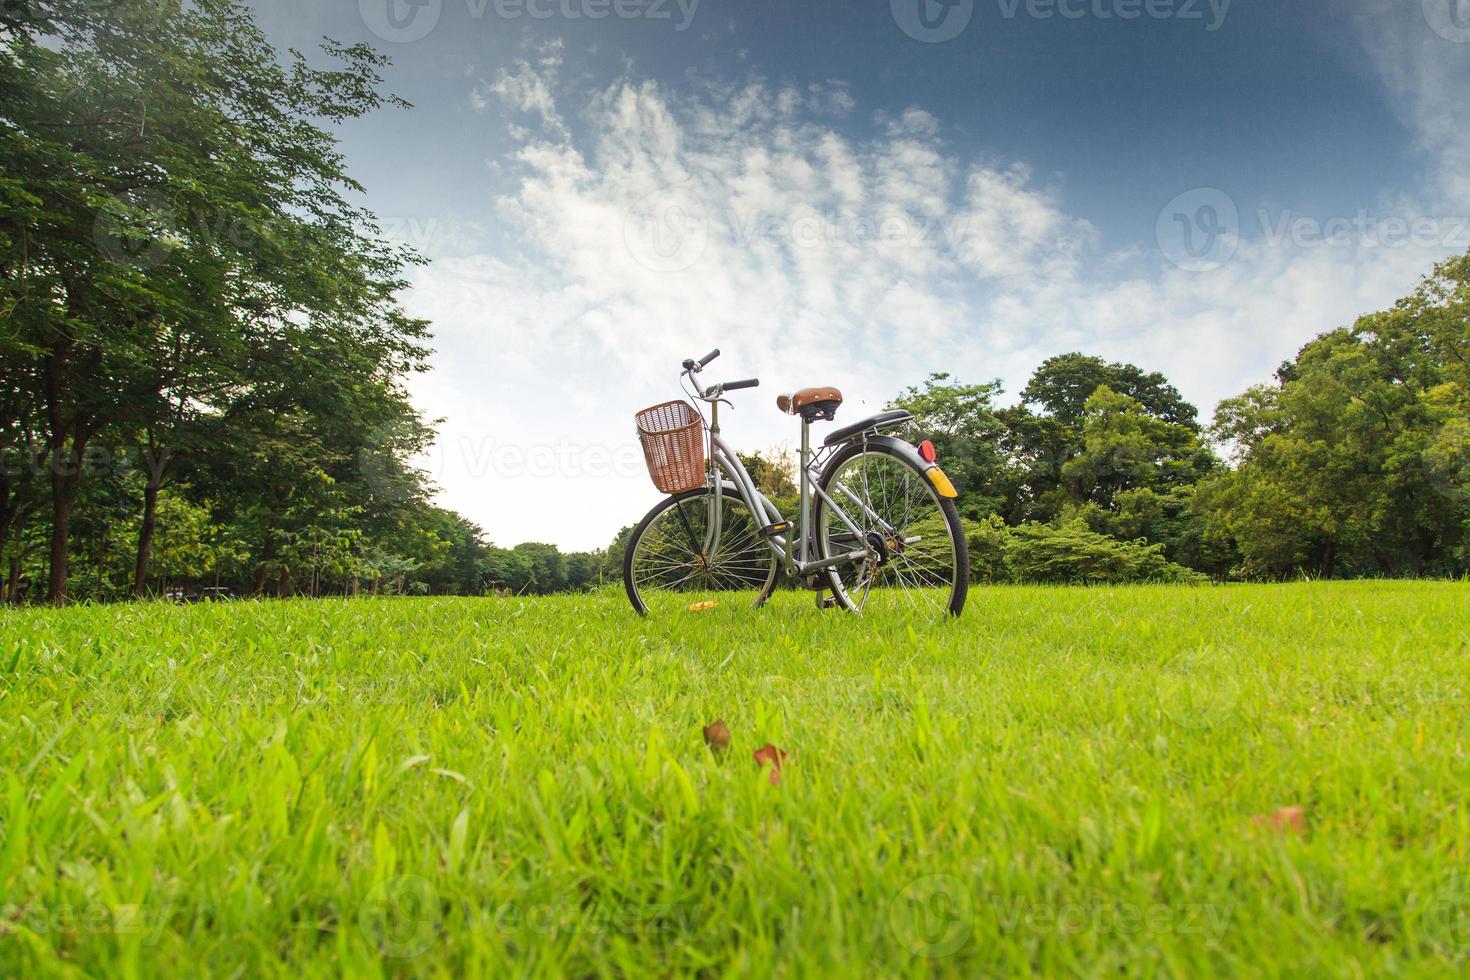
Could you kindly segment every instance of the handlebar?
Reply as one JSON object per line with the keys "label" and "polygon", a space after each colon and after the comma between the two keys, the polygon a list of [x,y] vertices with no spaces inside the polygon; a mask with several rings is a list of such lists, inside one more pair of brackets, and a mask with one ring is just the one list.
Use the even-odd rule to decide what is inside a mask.
{"label": "handlebar", "polygon": [[715,349],[699,360],[687,359],[683,362],[683,366],[686,371],[690,371],[697,372],[701,370],[720,355],[720,349]]}
{"label": "handlebar", "polygon": [[[758,379],[751,378],[743,380],[714,384],[702,389],[696,385],[692,394],[707,401],[717,399],[726,392],[758,387],[760,383]],[[699,360],[687,359],[683,362],[684,373],[693,384],[695,375],[721,354],[720,349],[715,349]]]}

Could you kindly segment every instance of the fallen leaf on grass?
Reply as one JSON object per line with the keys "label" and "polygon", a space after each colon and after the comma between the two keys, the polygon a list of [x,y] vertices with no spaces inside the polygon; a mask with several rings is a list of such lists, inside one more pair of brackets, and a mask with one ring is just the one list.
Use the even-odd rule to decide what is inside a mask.
{"label": "fallen leaf on grass", "polygon": [[1253,827],[1299,836],[1306,836],[1307,826],[1304,807],[1294,805],[1280,808],[1271,814],[1256,814],[1251,817],[1251,823]]}
{"label": "fallen leaf on grass", "polygon": [[703,726],[702,730],[704,739],[708,747],[717,754],[722,753],[727,750],[731,739],[731,733],[724,720],[717,720],[709,725]]}
{"label": "fallen leaf on grass", "polygon": [[770,743],[768,743],[753,753],[756,762],[763,768],[770,762],[771,767],[769,775],[769,780],[772,785],[779,785],[781,768],[787,753]]}

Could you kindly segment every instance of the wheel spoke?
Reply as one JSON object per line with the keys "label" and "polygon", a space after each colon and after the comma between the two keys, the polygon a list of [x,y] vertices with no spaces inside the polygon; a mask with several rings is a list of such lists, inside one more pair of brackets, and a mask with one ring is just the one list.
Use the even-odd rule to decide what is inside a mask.
{"label": "wheel spoke", "polygon": [[738,497],[721,495],[718,536],[707,556],[702,551],[710,523],[710,496],[706,493],[670,504],[647,521],[631,544],[632,554],[627,573],[629,590],[648,612],[659,608],[676,609],[698,594],[715,594],[753,603],[763,602],[774,582],[778,560],[759,533],[761,527]]}
{"label": "wheel spoke", "polygon": [[869,558],[835,569],[834,573],[850,606],[859,610],[888,604],[899,608],[948,610],[962,574],[956,536],[942,502],[925,476],[895,455],[871,449],[852,456],[837,467],[827,485],[840,484],[859,506],[847,514],[865,534],[856,538],[831,508],[822,506],[818,532],[824,558],[856,549],[867,549]]}

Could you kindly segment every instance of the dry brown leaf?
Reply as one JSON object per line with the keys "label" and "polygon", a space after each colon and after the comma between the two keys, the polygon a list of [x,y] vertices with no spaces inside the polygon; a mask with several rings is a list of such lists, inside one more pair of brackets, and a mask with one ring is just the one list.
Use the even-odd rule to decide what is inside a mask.
{"label": "dry brown leaf", "polygon": [[1297,805],[1280,808],[1271,814],[1256,814],[1251,817],[1252,827],[1271,830],[1279,833],[1305,836],[1307,832],[1307,824],[1304,807]]}
{"label": "dry brown leaf", "polygon": [[709,748],[717,754],[722,753],[728,749],[731,738],[731,733],[724,720],[717,720],[702,728],[704,740]]}
{"label": "dry brown leaf", "polygon": [[769,780],[772,785],[779,785],[781,778],[781,768],[787,753],[770,743],[768,743],[753,753],[756,763],[763,768],[769,763],[770,765]]}

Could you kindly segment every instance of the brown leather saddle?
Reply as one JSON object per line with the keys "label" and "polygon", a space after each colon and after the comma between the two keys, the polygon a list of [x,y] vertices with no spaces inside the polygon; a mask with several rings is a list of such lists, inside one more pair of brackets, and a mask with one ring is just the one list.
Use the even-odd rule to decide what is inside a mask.
{"label": "brown leather saddle", "polygon": [[788,414],[799,415],[808,422],[824,419],[829,421],[834,419],[836,410],[842,404],[843,396],[839,390],[830,385],[804,388],[790,394],[783,394],[777,397],[778,408]]}

